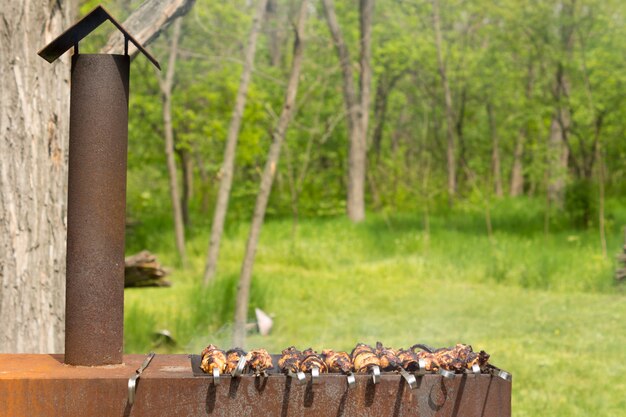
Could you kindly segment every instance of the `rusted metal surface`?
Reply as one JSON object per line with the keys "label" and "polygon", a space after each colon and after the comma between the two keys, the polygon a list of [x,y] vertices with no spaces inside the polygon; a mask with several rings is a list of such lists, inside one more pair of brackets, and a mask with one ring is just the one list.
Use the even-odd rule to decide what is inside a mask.
{"label": "rusted metal surface", "polygon": [[68,181],[66,317],[65,351],[67,364],[89,366],[122,363],[123,337],[125,216],[128,121],[129,69],[130,61],[128,55],[76,55],[72,57],[69,166]]}
{"label": "rusted metal surface", "polygon": [[51,63],[68,50],[77,44],[85,37],[107,20],[108,20],[120,30],[126,39],[133,43],[141,53],[145,55],[159,70],[160,68],[158,61],[147,51],[143,47],[105,8],[100,5],[96,7],[84,17],[65,31],[45,47],[41,49],[38,53],[41,57]]}
{"label": "rusted metal surface", "polygon": [[345,375],[321,375],[319,385],[299,385],[290,378],[280,375],[272,375],[266,378],[247,376],[236,379],[226,376],[218,387],[213,385],[211,376],[199,377],[193,376],[188,355],[157,355],[137,383],[136,398],[132,407],[127,404],[127,382],[144,359],[144,355],[124,355],[124,365],[94,368],[64,366],[62,355],[0,355],[0,415],[21,416],[78,416],[93,415],[116,416],[343,416],[506,417],[511,415],[511,383],[490,375],[462,375],[448,380],[436,374],[419,377],[417,390],[410,390],[400,375],[382,375],[380,383],[374,386],[367,375],[357,375],[356,388],[348,389]]}

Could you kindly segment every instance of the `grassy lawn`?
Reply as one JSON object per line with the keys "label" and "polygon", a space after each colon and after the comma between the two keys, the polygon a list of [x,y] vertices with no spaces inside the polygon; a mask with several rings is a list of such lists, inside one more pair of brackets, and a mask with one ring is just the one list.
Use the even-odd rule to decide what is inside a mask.
{"label": "grassy lawn", "polygon": [[[623,289],[612,284],[613,256],[623,242],[615,219],[608,235],[610,259],[601,257],[596,230],[568,230],[561,227],[545,235],[541,213],[526,206],[510,206],[492,213],[494,234],[488,238],[481,213],[458,211],[430,218],[430,233],[425,233],[422,215],[385,216],[371,214],[363,224],[353,225],[343,218],[303,220],[294,235],[291,220],[271,220],[265,225],[256,261],[251,303],[274,315],[275,323],[271,336],[250,335],[247,347],[263,346],[276,353],[289,345],[351,349],[357,341],[373,343],[378,340],[398,348],[420,342],[443,347],[462,341],[492,354],[492,363],[514,374],[513,409],[514,416],[626,416],[626,297]],[[235,289],[247,231],[247,224],[230,225],[223,243],[217,280],[208,290],[200,287],[208,230],[190,237],[188,245],[191,264],[186,270],[174,270],[171,289],[130,289],[126,291],[126,351],[141,353],[152,349],[151,333],[159,329],[169,329],[179,344],[162,351],[199,352],[209,341],[228,348]],[[145,247],[156,252],[164,264],[175,265],[169,232],[140,234],[129,236],[129,250]]]}

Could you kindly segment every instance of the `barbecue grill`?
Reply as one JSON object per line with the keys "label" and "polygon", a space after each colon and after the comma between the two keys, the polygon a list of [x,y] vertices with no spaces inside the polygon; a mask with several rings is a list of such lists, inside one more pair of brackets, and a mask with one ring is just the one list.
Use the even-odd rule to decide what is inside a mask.
{"label": "barbecue grill", "polygon": [[313,360],[306,369],[280,372],[279,355],[271,355],[273,370],[249,372],[245,361],[238,363],[232,373],[203,372],[201,355],[122,355],[125,197],[129,57],[126,49],[124,55],[78,55],[78,42],[103,22],[109,20],[157,67],[158,63],[108,12],[99,6],[40,52],[50,63],[73,46],[75,51],[72,61],[72,101],[71,108],[68,230],[66,355],[0,354],[0,416],[259,416],[421,416],[506,417],[511,415],[511,379],[509,374],[495,367],[454,370],[440,368],[436,373],[420,362],[417,370],[400,369],[396,372],[382,372],[379,365],[370,364],[366,373],[320,372],[321,363]]}

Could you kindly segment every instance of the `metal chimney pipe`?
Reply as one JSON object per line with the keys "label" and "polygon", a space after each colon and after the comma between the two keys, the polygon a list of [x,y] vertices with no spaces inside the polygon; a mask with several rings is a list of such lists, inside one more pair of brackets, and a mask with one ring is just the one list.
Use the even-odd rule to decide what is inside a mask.
{"label": "metal chimney pipe", "polygon": [[122,363],[123,357],[124,261],[129,80],[130,59],[128,55],[90,55],[74,54],[72,58],[71,80],[69,171],[68,177],[67,252],[65,363],[73,365],[95,366]]}

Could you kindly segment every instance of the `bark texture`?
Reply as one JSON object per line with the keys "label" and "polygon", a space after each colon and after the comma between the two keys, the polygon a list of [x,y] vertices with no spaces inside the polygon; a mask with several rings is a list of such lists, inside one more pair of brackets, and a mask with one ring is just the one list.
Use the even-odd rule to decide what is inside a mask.
{"label": "bark texture", "polygon": [[235,310],[235,330],[233,340],[233,346],[244,346],[248,308],[253,266],[258,242],[280,155],[281,148],[284,140],[288,125],[293,116],[302,63],[304,44],[304,31],[307,13],[307,0],[302,0],[295,32],[294,49],[294,54],[283,107],[276,127],[273,133],[272,141],[262,176],[260,187],[255,204],[255,208],[238,285]]}
{"label": "bark texture", "polygon": [[227,210],[234,171],[235,152],[247,97],[248,88],[253,68],[257,42],[261,25],[267,5],[267,0],[259,0],[245,51],[244,65],[227,136],[223,165],[221,171],[221,179],[212,224],[211,233],[203,282],[206,286],[214,277],[218,260],[220,244]]}
{"label": "bark texture", "polygon": [[64,351],[64,340],[67,166],[69,129],[69,101],[70,55],[66,54],[53,64],[49,64],[35,53],[67,28],[73,15],[71,3],[66,1],[3,0],[0,12],[0,189],[0,352],[56,353]]}
{"label": "bark texture", "polygon": [[[188,12],[195,2],[195,0],[145,0],[121,25],[140,43],[145,46],[157,38],[176,18],[184,15]],[[123,53],[124,49],[124,40],[123,36],[117,31],[110,36],[106,45],[101,49],[101,53]],[[128,53],[131,57],[131,60],[137,55],[138,51],[132,43],[129,43]]]}
{"label": "bark texture", "polygon": [[182,20],[180,18],[174,23],[167,68],[164,78],[160,79],[160,85],[162,101],[162,109],[164,126],[165,146],[170,193],[172,205],[175,229],[175,238],[177,250],[183,266],[186,266],[185,233],[183,216],[175,157],[174,140],[174,133],[172,121],[172,113],[171,109],[172,101],[172,93],[178,49],[178,44],[181,30]]}
{"label": "bark texture", "polygon": [[[510,186],[510,196],[514,197],[522,195],[524,192],[524,174],[523,161],[526,138],[528,134],[527,122],[528,115],[527,115],[522,126],[519,131],[515,145],[511,175]],[[533,60],[529,58],[528,67],[528,73],[527,77],[525,97],[528,103],[531,100],[533,92],[535,73],[533,65]]]}
{"label": "bark texture", "polygon": [[448,177],[448,195],[450,204],[453,204],[457,189],[456,178],[455,147],[454,130],[455,120],[451,93],[448,80],[446,66],[443,58],[441,29],[439,0],[433,0],[433,24],[435,35],[435,43],[437,55],[438,69],[444,94],[444,99],[446,118],[447,148],[446,150]]}
{"label": "bark texture", "polygon": [[361,0],[359,8],[360,12],[360,62],[359,93],[358,97],[354,86],[351,59],[340,28],[332,0],[322,0],[328,26],[337,50],[343,77],[343,89],[344,101],[346,109],[349,138],[348,186],[347,193],[347,212],[350,219],[355,222],[362,221],[365,217],[365,192],[366,156],[367,149],[366,139],[369,117],[370,87],[372,74],[370,64],[371,58],[371,25],[373,6],[373,0]]}
{"label": "bark texture", "polygon": [[493,106],[491,102],[487,102],[487,111],[492,142],[492,172],[494,192],[497,197],[503,197],[503,188],[501,170],[501,164],[499,144],[499,138],[494,114],[493,113]]}
{"label": "bark texture", "polygon": [[561,3],[564,22],[561,28],[561,46],[563,56],[557,61],[553,90],[552,92],[555,100],[555,107],[551,122],[548,144],[548,175],[547,198],[550,205],[560,209],[564,208],[565,191],[568,175],[568,165],[570,153],[568,142],[571,126],[571,118],[569,106],[570,87],[569,80],[565,72],[564,59],[571,60],[574,40],[574,24],[575,0]]}

